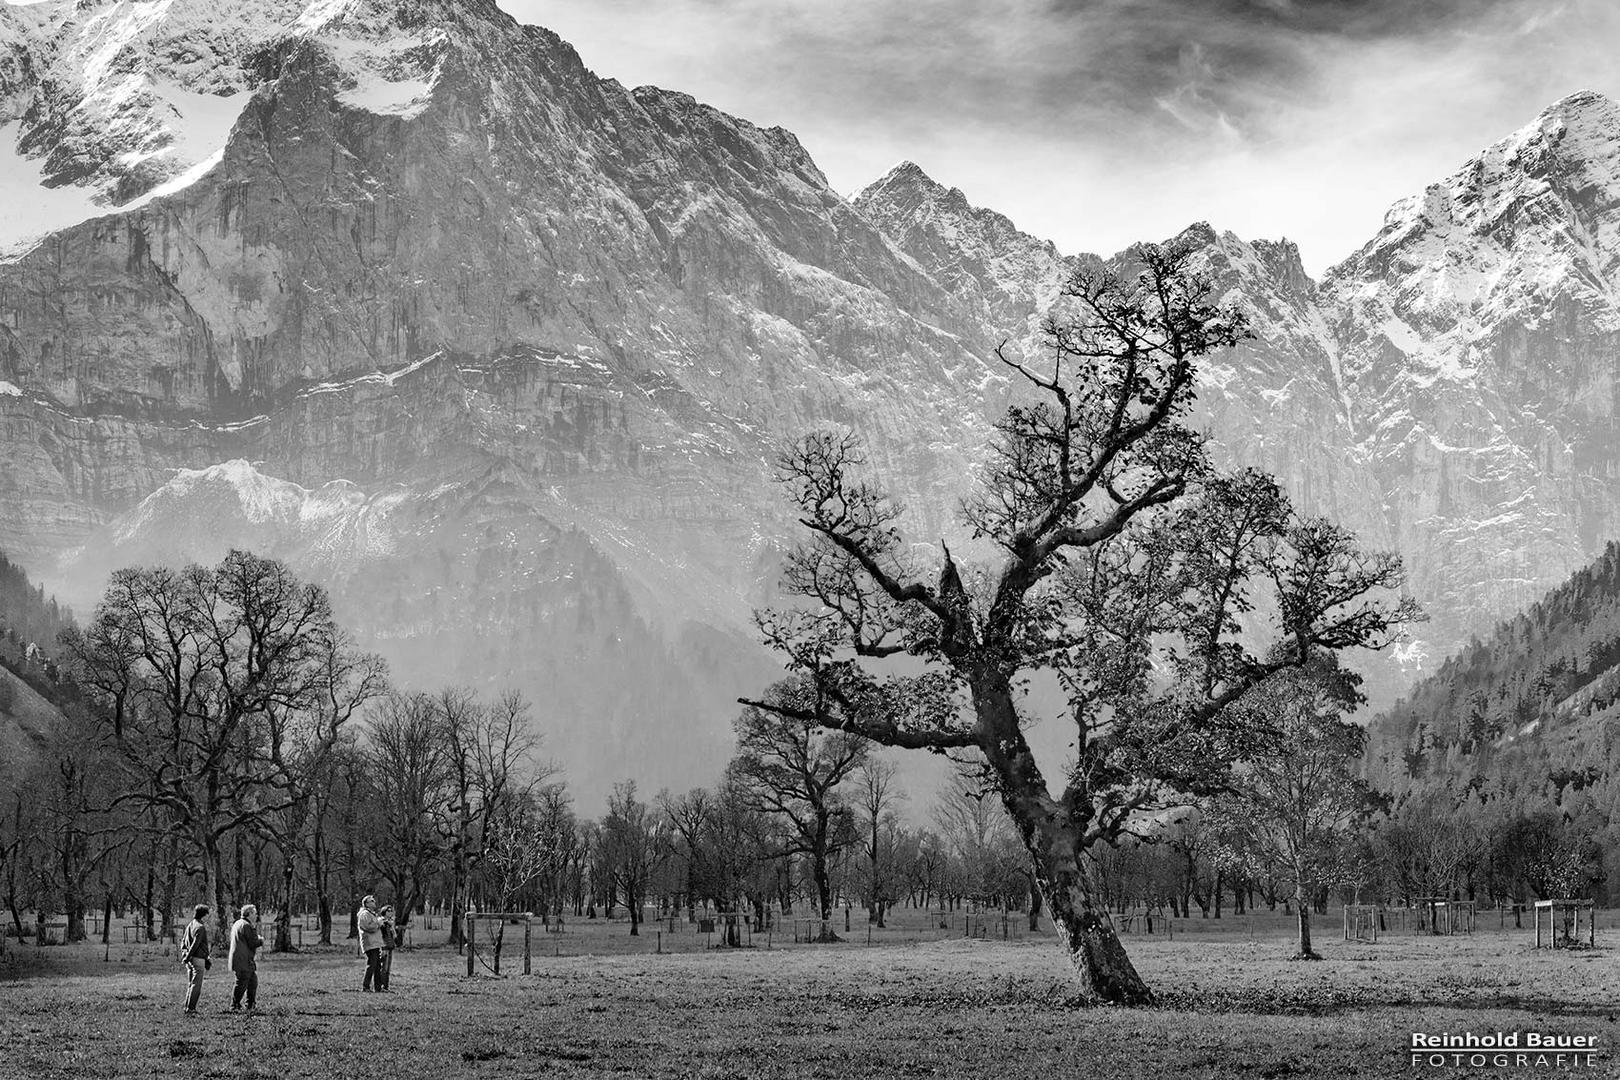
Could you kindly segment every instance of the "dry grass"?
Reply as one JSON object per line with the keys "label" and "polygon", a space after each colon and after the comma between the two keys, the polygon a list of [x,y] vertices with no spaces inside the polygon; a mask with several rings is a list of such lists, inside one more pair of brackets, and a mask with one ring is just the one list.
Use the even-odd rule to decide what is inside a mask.
{"label": "dry grass", "polygon": [[[179,966],[153,946],[114,947],[107,963],[99,946],[17,951],[0,964],[0,1075],[35,1078],[152,1077],[385,1078],[489,1076],[780,1077],[1153,1077],[1373,1077],[1414,1075],[1404,1049],[1413,1030],[1527,1030],[1594,1035],[1614,1046],[1620,982],[1612,952],[1535,954],[1525,933],[1486,931],[1470,938],[1391,937],[1375,946],[1323,941],[1324,963],[1290,963],[1286,939],[1266,931],[1128,939],[1135,960],[1162,1000],[1153,1010],[1092,1009],[1076,1005],[1066,961],[1049,941],[966,941],[957,936],[911,944],[799,946],[654,954],[655,940],[629,942],[621,926],[580,928],[553,940],[538,934],[533,975],[466,979],[462,960],[444,947],[399,953],[392,996],[358,994],[360,964],[345,948],[266,958],[261,965],[261,1011],[251,1017],[228,1013],[228,978],[212,975],[199,1018],[179,1015]],[[544,955],[548,939],[594,955]],[[507,956],[506,971],[521,971],[521,960]]]}

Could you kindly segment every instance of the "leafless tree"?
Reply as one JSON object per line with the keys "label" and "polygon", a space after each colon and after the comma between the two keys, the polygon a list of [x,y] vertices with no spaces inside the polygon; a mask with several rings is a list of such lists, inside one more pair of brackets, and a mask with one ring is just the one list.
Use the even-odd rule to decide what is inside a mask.
{"label": "leafless tree", "polygon": [[712,864],[715,854],[710,845],[713,822],[718,809],[711,793],[705,788],[695,788],[680,796],[673,796],[668,791],[660,792],[657,801],[669,824],[675,855],[681,862],[683,894],[687,902],[689,921],[696,919],[696,905],[708,890],[714,871]]}
{"label": "leafless tree", "polygon": [[823,730],[817,719],[819,691],[813,682],[803,679],[779,682],[761,703],[750,704],[736,721],[737,749],[728,773],[752,809],[782,818],[788,825],[786,854],[804,854],[810,861],[819,918],[830,920],[832,904],[831,856],[853,841],[849,808],[839,788],[867,762],[871,748],[868,739],[848,732]]}
{"label": "leafless tree", "polygon": [[[860,440],[847,432],[806,435],[780,458],[779,474],[810,537],[789,559],[784,584],[809,603],[759,614],[762,635],[813,688],[794,702],[748,701],[756,708],[899,748],[981,754],[1024,844],[1085,994],[1117,1003],[1145,1003],[1152,995],[1132,966],[1090,879],[1083,854],[1137,830],[1145,812],[1214,785],[1247,745],[1248,733],[1229,708],[1256,684],[1318,651],[1385,644],[1415,609],[1380,597],[1402,581],[1397,558],[1365,553],[1337,526],[1298,514],[1270,478],[1248,473],[1223,477],[1209,464],[1203,437],[1183,423],[1194,398],[1197,359],[1234,346],[1248,334],[1241,314],[1213,303],[1210,285],[1190,270],[1188,251],[1150,246],[1134,249],[1136,274],[1078,271],[1064,289],[1067,309],[1045,325],[1051,363],[1000,357],[1026,391],[1001,419],[978,493],[964,504],[964,518],[988,560],[965,568],[946,547],[932,572],[918,565],[901,532],[901,509],[869,474]],[[1018,688],[1036,672],[1053,672],[1066,693],[1077,753],[1063,783],[1054,791],[1026,739],[1029,705]],[[1255,653],[1242,630],[1270,613],[1277,638]]]}
{"label": "leafless tree", "polygon": [[1331,886],[1338,853],[1348,841],[1351,826],[1371,811],[1369,791],[1356,770],[1366,742],[1364,729],[1340,719],[1340,711],[1354,699],[1345,672],[1322,660],[1271,680],[1251,694],[1242,707],[1259,710],[1276,737],[1237,767],[1230,792],[1216,798],[1210,806],[1218,835],[1253,877],[1278,869],[1293,883],[1298,925],[1296,959],[1320,959],[1312,946],[1310,930],[1310,895],[1317,886]]}
{"label": "leafless tree", "polygon": [[[450,776],[450,810],[445,827],[450,860],[452,909],[458,911],[466,906],[469,883],[483,857],[487,830],[502,816],[552,776],[556,769],[536,757],[541,739],[530,723],[528,704],[518,692],[507,692],[487,704],[470,690],[455,687],[435,695],[434,702]],[[452,943],[460,942],[462,931],[459,919],[452,922]]]}
{"label": "leafless tree", "polygon": [[346,680],[352,664],[371,666],[347,649],[323,589],[298,580],[282,563],[234,550],[217,567],[147,568],[118,570],[86,630],[63,636],[78,682],[85,688],[132,785],[114,804],[133,804],[169,824],[197,858],[223,934],[234,883],[226,874],[225,838],[273,832],[275,818],[293,809],[300,795],[292,774],[299,754],[336,739],[351,713],[330,709],[335,679]]}
{"label": "leafless tree", "polygon": [[435,700],[426,694],[392,694],[371,717],[362,763],[366,789],[359,844],[368,866],[388,882],[404,926],[421,901],[430,877],[440,868],[447,854],[446,836],[454,810],[451,767]]}
{"label": "leafless tree", "polygon": [[898,766],[885,759],[870,756],[856,776],[856,800],[862,819],[863,847],[867,860],[867,902],[869,917],[880,928],[885,927],[885,905],[890,902],[894,873],[894,839],[900,822],[894,805],[903,800],[906,794],[898,787]]}
{"label": "leafless tree", "polygon": [[623,895],[630,917],[630,935],[638,936],[648,884],[663,854],[664,822],[637,798],[635,782],[628,781],[616,785],[609,801],[609,811],[603,820],[599,837],[602,853],[602,863],[616,891]]}

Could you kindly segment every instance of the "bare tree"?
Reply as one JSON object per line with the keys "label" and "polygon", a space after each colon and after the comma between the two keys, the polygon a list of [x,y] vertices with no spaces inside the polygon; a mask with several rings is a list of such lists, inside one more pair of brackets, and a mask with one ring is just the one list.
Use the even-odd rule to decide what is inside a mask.
{"label": "bare tree", "polygon": [[615,785],[609,804],[609,811],[603,820],[600,833],[603,865],[615,889],[623,895],[630,917],[630,934],[638,937],[647,886],[663,855],[664,823],[636,795],[636,785],[632,780]]}
{"label": "bare tree", "polygon": [[1352,825],[1371,811],[1370,793],[1356,770],[1365,745],[1365,730],[1340,719],[1340,711],[1355,698],[1347,674],[1324,659],[1269,681],[1246,698],[1243,707],[1259,711],[1258,722],[1270,725],[1273,739],[1236,768],[1230,793],[1216,798],[1211,805],[1218,833],[1252,874],[1261,876],[1276,866],[1293,882],[1298,924],[1296,959],[1319,959],[1312,946],[1310,931],[1310,895],[1317,885],[1331,885],[1337,857]]}
{"label": "bare tree", "polygon": [[711,846],[713,820],[718,810],[714,796],[705,788],[694,788],[684,795],[674,796],[667,791],[660,792],[656,801],[670,825],[674,855],[681,861],[683,893],[686,899],[689,921],[696,920],[696,903],[710,891],[715,871],[713,864],[716,853]]}
{"label": "bare tree", "polygon": [[[785,586],[811,605],[760,614],[762,634],[815,689],[804,701],[750,701],[753,706],[899,748],[980,752],[1026,848],[1085,994],[1109,1001],[1144,1004],[1153,997],[1126,955],[1084,864],[1087,849],[1132,833],[1147,812],[1217,780],[1248,742],[1241,720],[1227,708],[1259,682],[1323,649],[1384,645],[1415,609],[1376,598],[1402,580],[1396,557],[1364,554],[1341,529],[1297,514],[1273,482],[1255,474],[1220,477],[1208,462],[1203,437],[1181,422],[1193,404],[1197,358],[1236,345],[1247,333],[1241,314],[1211,302],[1211,287],[1189,269],[1189,251],[1148,246],[1135,249],[1136,276],[1080,270],[1063,290],[1075,317],[1046,323],[1049,365],[999,356],[1028,393],[1001,418],[979,493],[965,503],[964,519],[991,558],[966,572],[947,548],[933,573],[921,571],[901,535],[899,506],[866,474],[866,457],[854,435],[810,434],[782,456],[778,471],[811,538],[788,561]],[[1017,692],[1025,677],[1053,671],[1066,693],[1077,753],[1063,784],[1053,791],[1026,738],[1029,704]],[[1277,641],[1257,655],[1247,648],[1241,620],[1272,612]],[[904,655],[906,664],[888,673],[882,661]]]}
{"label": "bare tree", "polygon": [[899,822],[894,805],[906,797],[897,782],[898,766],[885,759],[870,756],[857,775],[856,799],[862,818],[863,846],[868,862],[867,898],[868,916],[880,928],[885,927],[885,905],[889,902],[893,876],[894,840]]}
{"label": "bare tree", "polygon": [[[469,881],[484,856],[486,832],[496,820],[555,773],[554,767],[536,759],[540,738],[530,725],[529,706],[520,694],[510,690],[486,705],[471,690],[457,688],[444,690],[434,698],[450,776],[450,811],[445,828],[452,877],[451,894],[453,911],[466,907]],[[452,922],[451,944],[460,943],[463,931],[459,919]]]}
{"label": "bare tree", "polygon": [[561,914],[565,898],[567,874],[579,842],[577,821],[565,786],[560,782],[545,783],[535,794],[532,813],[533,827],[544,839],[546,855],[540,879],[538,910],[545,914]]}
{"label": "bare tree", "polygon": [[752,809],[781,817],[789,825],[788,844],[783,854],[802,853],[810,859],[819,918],[831,919],[832,897],[830,857],[854,839],[847,825],[850,811],[839,790],[840,786],[867,762],[870,750],[868,739],[843,731],[823,731],[817,719],[819,691],[809,680],[788,680],[775,685],[764,701],[747,707],[736,722],[737,750],[728,771]]}
{"label": "bare tree", "polygon": [[344,776],[358,773],[361,753],[352,732],[346,734],[314,770],[310,778],[310,796],[307,829],[303,833],[304,857],[309,867],[309,882],[313,888],[318,924],[318,944],[332,945],[333,907],[332,879],[335,862],[331,838],[341,800]]}
{"label": "bare tree", "polygon": [[356,649],[345,633],[335,627],[318,640],[314,657],[316,676],[309,697],[293,709],[272,709],[266,714],[268,755],[272,764],[271,785],[283,804],[278,812],[261,817],[256,826],[274,842],[282,860],[282,901],[276,916],[272,951],[283,952],[292,950],[291,922],[300,839],[309,827],[329,758],[339,750],[350,723],[363,707],[388,692],[387,668],[380,657]]}
{"label": "bare tree", "polygon": [[[85,632],[68,631],[63,637],[79,683],[85,689],[133,785],[115,801],[153,810],[155,819],[167,821],[198,859],[222,935],[235,882],[227,873],[226,840],[273,831],[274,818],[291,810],[298,798],[288,780],[301,723],[323,709],[323,696],[331,690],[333,652],[342,640],[324,590],[298,580],[282,563],[232,550],[217,567],[154,568],[118,570]],[[320,722],[321,738],[333,737],[348,717],[332,715]]]}
{"label": "bare tree", "polygon": [[452,774],[435,700],[424,694],[394,694],[372,715],[363,756],[363,770],[369,798],[361,816],[363,835],[358,839],[368,864],[388,882],[404,926],[421,902],[429,878],[440,868],[447,852],[446,838],[452,813]]}
{"label": "bare tree", "polygon": [[128,814],[118,815],[104,811],[119,783],[103,741],[99,740],[95,722],[80,706],[71,706],[40,736],[37,758],[20,782],[39,820],[29,844],[38,856],[38,874],[42,887],[41,902],[49,907],[59,907],[66,921],[66,941],[83,940],[86,936],[84,915],[92,876],[129,841],[117,835],[134,831]]}

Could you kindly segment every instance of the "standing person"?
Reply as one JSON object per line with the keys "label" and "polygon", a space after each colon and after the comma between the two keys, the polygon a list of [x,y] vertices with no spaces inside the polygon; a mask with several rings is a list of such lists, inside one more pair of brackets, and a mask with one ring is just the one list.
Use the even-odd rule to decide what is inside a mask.
{"label": "standing person", "polygon": [[383,951],[379,967],[379,982],[378,989],[384,992],[389,992],[389,980],[391,973],[392,957],[396,943],[397,927],[392,906],[383,906],[380,915],[381,929],[383,941]]}
{"label": "standing person", "polygon": [[232,926],[229,950],[229,966],[235,977],[231,1010],[239,1011],[245,994],[248,1011],[255,1008],[257,985],[256,962],[256,951],[264,944],[256,925],[258,915],[256,906],[250,904],[242,906],[239,918]]}
{"label": "standing person", "polygon": [[360,949],[366,961],[362,992],[371,992],[374,986],[379,991],[386,989],[386,977],[381,972],[381,952],[383,943],[382,924],[378,911],[376,898],[370,894],[363,898],[361,907],[357,912],[357,925],[360,932]]}
{"label": "standing person", "polygon": [[186,966],[188,988],[184,1012],[188,1015],[195,1015],[201,991],[205,971],[211,967],[208,936],[204,920],[210,910],[206,905],[196,905],[194,909],[194,919],[186,928],[179,943],[178,950],[181,962]]}

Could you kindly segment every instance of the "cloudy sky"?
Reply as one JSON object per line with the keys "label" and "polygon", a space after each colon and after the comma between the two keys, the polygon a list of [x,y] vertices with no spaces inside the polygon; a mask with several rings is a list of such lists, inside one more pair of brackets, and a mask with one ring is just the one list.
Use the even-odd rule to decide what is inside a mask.
{"label": "cloudy sky", "polygon": [[1527,122],[1552,101],[1582,88],[1620,95],[1620,5],[1610,0],[500,0],[514,16],[558,31],[601,75],[680,90],[763,125],[781,125],[797,133],[838,190],[852,194],[902,159],[914,160],[933,176],[1068,251],[1113,251],[1138,238],[1163,238],[1200,218],[1249,238],[1286,236],[1298,242],[1313,273],[1344,257],[1375,232],[1389,203],[1450,171],[1479,149]]}

